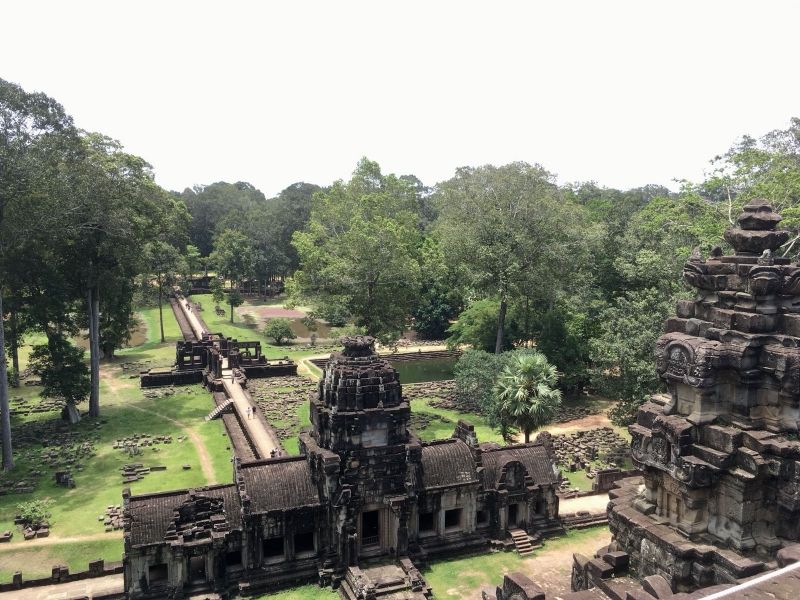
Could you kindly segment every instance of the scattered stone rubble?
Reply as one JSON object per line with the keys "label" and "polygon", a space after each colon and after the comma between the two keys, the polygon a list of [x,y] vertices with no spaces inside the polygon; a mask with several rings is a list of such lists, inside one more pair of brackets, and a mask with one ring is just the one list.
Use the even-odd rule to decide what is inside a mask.
{"label": "scattered stone rubble", "polygon": [[177,387],[171,385],[157,388],[146,388],[142,390],[142,395],[147,398],[154,399],[172,396],[176,394],[184,394],[191,395],[195,393],[195,389],[191,387]]}
{"label": "scattered stone rubble", "polygon": [[[144,448],[152,448],[153,451],[159,451],[158,445],[165,444],[171,444],[173,441],[173,435],[155,435],[135,433],[128,437],[115,440],[113,444],[114,449],[125,451],[131,456],[140,454]],[[183,441],[184,436],[180,436],[177,441]]]}
{"label": "scattered stone rubble", "polygon": [[141,463],[129,463],[120,468],[123,478],[122,483],[126,485],[142,479],[151,472],[166,470],[167,467],[163,465],[153,465],[148,467]]}
{"label": "scattered stone rubble", "polygon": [[123,529],[123,511],[120,505],[108,505],[104,514],[98,516],[98,522],[100,522],[104,525],[106,533],[107,532]]}
{"label": "scattered stone rubble", "polygon": [[623,468],[630,459],[630,450],[629,443],[609,426],[595,429],[583,430],[568,434],[553,436],[553,448],[555,452],[556,462],[560,467],[571,472],[592,469],[598,466],[602,468],[611,467]]}
{"label": "scattered stone rubble", "polygon": [[50,398],[42,398],[37,396],[32,398],[15,397],[10,399],[10,414],[16,416],[27,416],[38,413],[55,412],[61,411],[64,406],[64,401],[60,399]]}
{"label": "scattered stone rubble", "polygon": [[25,422],[15,428],[14,445],[15,455],[20,466],[9,472],[0,472],[0,495],[30,493],[34,491],[42,477],[55,477],[55,471],[69,472],[69,477],[64,479],[66,486],[75,473],[83,470],[85,461],[96,455],[96,444],[99,439],[98,430],[107,422],[101,419],[95,422],[89,429],[83,428],[77,430],[72,426],[58,419]]}
{"label": "scattered stone rubble", "polygon": [[305,377],[297,376],[284,376],[261,379],[252,379],[248,381],[248,391],[280,438],[282,440],[296,436],[300,429],[300,420],[298,416],[298,407],[302,405],[307,406],[310,398],[316,392],[317,386],[315,382]]}
{"label": "scattered stone rubble", "polygon": [[44,538],[49,536],[50,529],[48,522],[43,522],[37,525],[34,525],[19,515],[14,517],[14,524],[20,528],[22,532],[24,540],[30,540],[36,538]]}

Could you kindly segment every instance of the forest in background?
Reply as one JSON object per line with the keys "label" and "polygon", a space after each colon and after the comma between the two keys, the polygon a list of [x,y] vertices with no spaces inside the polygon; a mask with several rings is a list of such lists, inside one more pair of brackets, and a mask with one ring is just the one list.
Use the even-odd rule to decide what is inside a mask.
{"label": "forest in background", "polygon": [[[56,101],[0,79],[0,314],[4,315],[0,336],[10,364],[0,360],[0,406],[5,468],[11,456],[7,385],[19,385],[19,347],[33,332],[46,336],[33,355],[47,393],[76,401],[89,397],[90,414],[99,414],[99,361],[125,344],[135,323],[133,307],[145,301],[162,302],[171,284],[209,270],[224,277],[233,288],[227,299],[237,303],[236,288],[264,290],[275,280],[286,284],[287,302],[312,306],[314,316],[336,325],[347,324],[392,345],[405,331],[494,354],[535,345],[558,368],[562,391],[573,394],[588,389],[621,401],[613,417],[624,423],[638,404],[660,386],[653,367],[653,345],[676,299],[689,293],[681,278],[682,265],[695,247],[705,254],[723,242],[722,234],[750,198],[766,197],[784,217],[782,225],[793,233],[780,253],[794,258],[800,249],[800,119],[758,138],[747,136],[711,160],[703,182],[680,181],[677,193],[656,184],[629,190],[610,189],[592,181],[559,186],[555,174],[538,164],[519,163],[458,168],[451,179],[428,186],[413,175],[384,174],[377,162],[362,158],[350,178],[325,186],[296,182],[271,199],[247,182],[219,182],[175,192],[158,187],[150,165],[105,136],[80,130]],[[89,368],[82,350],[66,341],[82,332],[89,332]]]}

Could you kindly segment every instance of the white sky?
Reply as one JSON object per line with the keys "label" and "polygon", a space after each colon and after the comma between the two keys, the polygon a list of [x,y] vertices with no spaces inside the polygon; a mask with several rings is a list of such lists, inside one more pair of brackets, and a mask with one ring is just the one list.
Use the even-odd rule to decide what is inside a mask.
{"label": "white sky", "polygon": [[58,99],[81,127],[110,135],[154,165],[157,181],[169,190],[216,181],[250,181],[269,196],[300,179],[323,185],[349,176],[361,155],[378,161],[385,172],[414,173],[429,185],[451,177],[457,166],[517,161],[540,162],[563,182],[593,180],[607,186],[627,188],[650,183],[670,185],[673,178],[699,179],[713,155],[724,152],[742,134],[760,135],[800,115],[797,28],[800,4],[791,2],[675,1],[444,2],[424,1],[319,2],[77,1],[0,0],[0,77]]}

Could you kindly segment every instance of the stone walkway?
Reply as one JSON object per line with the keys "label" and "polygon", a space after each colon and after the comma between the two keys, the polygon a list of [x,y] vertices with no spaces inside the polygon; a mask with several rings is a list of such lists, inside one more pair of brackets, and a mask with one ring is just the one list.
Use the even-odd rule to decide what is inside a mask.
{"label": "stone walkway", "polygon": [[28,588],[14,591],[0,593],[0,600],[67,600],[100,598],[123,594],[124,590],[123,574],[116,574],[81,581]]}
{"label": "stone walkway", "polygon": [[[222,380],[226,396],[231,399],[250,440],[261,458],[270,458],[272,450],[279,451],[281,447],[279,442],[267,428],[260,414],[260,410],[257,405],[251,402],[238,382],[231,380],[231,369],[222,369]],[[252,408],[253,414],[251,418],[247,418],[247,407]]]}
{"label": "stone walkway", "polygon": [[191,328],[194,333],[197,340],[201,340],[206,331],[195,312],[189,308],[190,305],[188,301],[185,297],[179,297],[178,301],[183,311],[184,315],[188,321]]}
{"label": "stone walkway", "polygon": [[[279,451],[281,447],[278,439],[269,430],[262,419],[258,417],[260,411],[257,405],[250,401],[239,383],[234,380],[226,359],[223,359],[222,378],[223,386],[227,397],[233,400],[234,407],[256,451],[261,458],[270,458],[272,450]],[[179,302],[185,316],[197,339],[201,339],[207,331],[194,311],[189,309],[189,302],[181,296]],[[247,410],[249,406],[253,411],[251,419],[247,419]]]}

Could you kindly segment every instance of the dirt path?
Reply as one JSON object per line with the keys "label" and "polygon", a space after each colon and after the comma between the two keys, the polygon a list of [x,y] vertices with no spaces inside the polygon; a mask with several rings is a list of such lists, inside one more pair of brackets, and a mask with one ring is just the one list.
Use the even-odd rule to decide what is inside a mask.
{"label": "dirt path", "polygon": [[562,423],[554,424],[544,429],[554,435],[558,435],[575,432],[581,430],[586,430],[613,426],[605,410],[601,413]]}
{"label": "dirt path", "polygon": [[[562,423],[552,424],[541,429],[547,431],[553,435],[561,435],[573,433],[579,431],[608,427],[619,430],[609,419],[606,409],[600,413]],[[514,439],[515,443],[524,443],[524,433],[519,432]],[[531,440],[534,440],[537,432],[531,433]]]}
{"label": "dirt path", "polygon": [[563,515],[573,513],[580,511],[588,511],[591,513],[603,513],[606,511],[609,499],[608,494],[597,494],[588,496],[559,500],[559,514]]}
{"label": "dirt path", "polygon": [[0,545],[0,554],[10,551],[17,551],[26,548],[52,545],[66,543],[80,543],[94,541],[101,541],[118,538],[122,539],[122,531],[113,531],[111,532],[104,532],[80,536],[75,536],[59,537],[53,534],[46,538],[37,538],[17,543],[14,542]]}
{"label": "dirt path", "polygon": [[217,483],[214,470],[212,464],[211,458],[202,440],[199,435],[184,423],[163,415],[149,411],[133,404],[128,404],[127,406],[149,414],[155,414],[160,418],[170,422],[177,426],[188,436],[198,453],[202,472],[207,484],[210,485]]}
{"label": "dirt path", "polygon": [[555,599],[571,591],[571,572],[574,553],[580,553],[592,557],[598,549],[610,543],[611,539],[611,532],[606,528],[598,528],[593,534],[582,536],[576,540],[557,540],[547,545],[533,557],[524,561],[522,572],[530,577],[543,588],[548,598]]}

